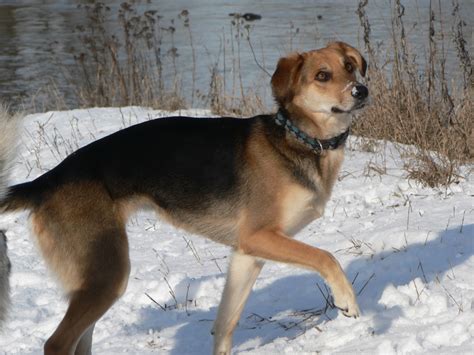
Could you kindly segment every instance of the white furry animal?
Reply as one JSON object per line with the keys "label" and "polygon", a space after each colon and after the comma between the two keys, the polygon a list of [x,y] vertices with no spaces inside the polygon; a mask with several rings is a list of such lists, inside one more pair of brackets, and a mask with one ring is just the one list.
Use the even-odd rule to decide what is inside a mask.
{"label": "white furry animal", "polygon": [[[7,184],[8,164],[12,160],[11,158],[15,149],[16,133],[17,125],[18,121],[17,117],[11,117],[8,113],[6,108],[0,105],[0,200],[5,196]],[[7,242],[5,233],[0,230],[0,325],[5,320],[10,301],[9,294],[10,288],[9,284],[10,266],[10,262],[7,253]]]}

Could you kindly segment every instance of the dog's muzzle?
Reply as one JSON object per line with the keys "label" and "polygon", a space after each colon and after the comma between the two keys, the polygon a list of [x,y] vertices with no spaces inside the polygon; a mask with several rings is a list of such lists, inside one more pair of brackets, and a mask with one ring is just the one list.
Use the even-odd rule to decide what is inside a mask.
{"label": "dog's muzzle", "polygon": [[360,109],[365,106],[366,101],[368,97],[369,92],[367,87],[362,84],[358,83],[352,88],[351,92],[351,96],[356,99],[354,106],[349,110],[344,110],[335,106],[331,108],[332,112],[337,114],[344,113],[349,113],[353,111],[354,110]]}

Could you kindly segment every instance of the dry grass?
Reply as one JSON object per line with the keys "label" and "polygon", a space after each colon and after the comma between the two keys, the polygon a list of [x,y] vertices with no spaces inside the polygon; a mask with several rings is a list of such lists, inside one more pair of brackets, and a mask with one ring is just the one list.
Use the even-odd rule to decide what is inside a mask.
{"label": "dry grass", "polygon": [[[251,26],[237,13],[231,17],[229,34],[223,33],[220,43],[221,44],[217,58],[211,65],[209,87],[207,94],[201,95],[201,103],[210,108],[212,112],[218,115],[245,116],[252,116],[269,110],[265,103],[264,98],[266,96],[265,87],[268,87],[271,75],[258,62],[250,40],[251,34]],[[257,66],[261,69],[260,73],[255,74],[264,80],[256,80],[256,82],[265,83],[265,86],[259,86],[255,83],[249,87],[244,87],[242,75],[241,58],[241,49],[244,45],[248,45],[251,49]]]}
{"label": "dry grass", "polygon": [[[172,110],[184,108],[185,104],[178,75],[174,75],[174,80],[168,83],[164,77],[163,66],[164,61],[170,61],[175,69],[178,53],[174,46],[173,35],[176,29],[173,25],[165,26],[161,23],[162,19],[158,12],[151,10],[140,12],[131,3],[123,2],[115,14],[105,3],[93,0],[90,4],[81,6],[87,19],[87,26],[80,26],[76,28],[79,40],[77,47],[72,51],[77,65],[67,74],[71,85],[76,91],[79,106],[116,106],[141,105]],[[112,31],[107,24],[111,16],[115,16],[119,25],[119,33]],[[171,46],[165,49],[163,41],[166,36],[171,37]],[[187,13],[183,12],[180,16],[184,26],[188,26]]]}
{"label": "dry grass", "polygon": [[401,143],[398,147],[405,159],[404,166],[410,177],[432,187],[441,185],[445,186],[458,181],[460,164],[472,162],[474,157],[473,124],[473,74],[468,53],[458,6],[454,4],[452,14],[456,23],[451,34],[452,39],[457,45],[458,55],[462,70],[462,77],[455,81],[448,81],[448,75],[445,68],[446,55],[444,47],[440,47],[434,36],[445,36],[442,19],[439,19],[440,29],[435,26],[436,13],[432,10],[429,23],[430,31],[427,56],[423,67],[416,63],[415,58],[420,53],[414,53],[403,24],[404,10],[400,0],[396,0],[393,5],[392,14],[392,36],[390,46],[384,55],[375,51],[370,38],[371,24],[365,12],[367,1],[360,1],[358,14],[365,34],[364,39],[365,47],[369,60],[368,80],[372,99],[371,105],[365,110],[363,119],[357,121],[353,131],[356,135]]}
{"label": "dry grass", "polygon": [[[264,100],[269,89],[268,85],[245,88],[242,81],[241,50],[245,45],[250,48],[260,72],[259,82],[268,83],[268,73],[258,61],[251,39],[251,28],[238,14],[230,19],[229,33],[222,33],[220,52],[210,67],[208,92],[196,90],[196,61],[190,17],[186,10],[167,23],[156,11],[137,12],[137,1],[122,4],[116,14],[101,2],[91,1],[89,5],[83,6],[89,25],[78,29],[79,44],[75,50],[76,70],[68,73],[70,84],[77,92],[78,106],[116,106],[139,105],[172,110],[187,107],[209,107],[214,113],[222,115],[247,116],[270,111]],[[446,186],[459,180],[460,165],[472,162],[474,157],[473,106],[472,96],[474,87],[471,56],[468,52],[460,8],[455,0],[452,5],[453,27],[447,29],[442,15],[430,7],[429,35],[426,39],[426,54],[415,53],[415,45],[405,29],[404,20],[404,8],[400,0],[392,1],[391,39],[381,48],[371,38],[371,19],[366,15],[367,0],[360,0],[358,11],[369,68],[367,79],[371,94],[371,103],[363,113],[364,118],[356,122],[353,132],[367,140],[371,147],[378,139],[396,142],[404,158],[404,167],[410,177],[430,186]],[[180,59],[174,43],[174,36],[177,29],[187,33],[193,57],[184,59],[191,62],[192,73],[179,73]],[[447,53],[444,47],[445,41],[453,41],[461,70],[457,78],[449,77],[445,66]],[[106,24],[111,15],[118,19],[120,33],[114,33]],[[188,78],[185,85],[192,90],[185,95],[182,89],[184,75]]]}
{"label": "dry grass", "polygon": [[[76,90],[77,105],[82,107],[99,106],[116,106],[139,105],[168,110],[175,110],[199,105],[210,108],[215,114],[247,116],[266,110],[258,89],[244,89],[240,60],[241,56],[241,47],[248,38],[250,31],[244,20],[237,15],[231,21],[229,44],[223,37],[221,52],[225,54],[211,65],[208,92],[203,92],[196,89],[196,56],[190,19],[188,11],[184,9],[177,17],[166,23],[158,12],[153,10],[139,11],[137,4],[141,1],[123,2],[117,12],[100,1],[92,0],[89,5],[80,6],[87,18],[87,26],[79,26],[76,30],[78,37],[78,44],[73,52],[77,67],[65,69],[70,86]],[[191,58],[181,59],[174,41],[176,30],[184,31],[188,36],[192,54]],[[183,67],[183,60],[191,63],[191,74],[185,84],[183,80],[184,73],[177,69]],[[113,30],[106,24],[115,17],[119,30]],[[183,85],[190,89],[184,94]]]}

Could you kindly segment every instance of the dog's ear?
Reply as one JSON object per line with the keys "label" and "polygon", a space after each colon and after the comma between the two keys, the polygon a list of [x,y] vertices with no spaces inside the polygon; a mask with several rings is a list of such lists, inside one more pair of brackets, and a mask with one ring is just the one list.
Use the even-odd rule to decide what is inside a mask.
{"label": "dog's ear", "polygon": [[359,71],[363,78],[365,76],[367,68],[367,63],[365,59],[358,50],[351,46],[343,42],[332,42],[327,45],[328,48],[333,48],[341,51],[347,56],[351,58],[356,64]]}
{"label": "dog's ear", "polygon": [[294,90],[295,84],[298,82],[302,66],[303,66],[304,59],[302,55],[298,53],[294,53],[289,56],[281,58],[278,63],[275,72],[272,77],[271,82],[273,95],[276,101],[282,106],[286,103],[291,101],[295,93]]}

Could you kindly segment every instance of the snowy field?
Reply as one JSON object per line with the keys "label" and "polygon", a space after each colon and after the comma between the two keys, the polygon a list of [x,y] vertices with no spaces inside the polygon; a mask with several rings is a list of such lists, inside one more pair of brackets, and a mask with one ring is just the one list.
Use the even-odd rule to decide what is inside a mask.
{"label": "snowy field", "polygon": [[[312,223],[298,235],[297,239],[333,252],[354,284],[362,314],[359,319],[349,319],[326,305],[327,290],[318,275],[286,265],[268,262],[257,281],[235,333],[233,352],[239,354],[421,354],[474,353],[474,317],[474,183],[466,179],[443,190],[426,188],[406,179],[398,153],[389,145],[380,145],[376,153],[362,152],[355,138],[351,137],[340,177],[323,218]],[[132,268],[127,292],[97,324],[93,346],[95,354],[210,354],[212,349],[211,329],[224,283],[229,252],[227,248],[176,229],[157,219],[153,214],[139,213],[128,223]],[[10,258],[13,265],[11,282],[13,303],[9,317],[0,336],[0,354],[40,354],[45,341],[54,330],[65,311],[66,304],[32,242],[26,213],[0,215],[0,228],[7,230]],[[77,148],[126,126],[164,115],[168,113],[133,107],[120,109],[91,109],[30,115],[25,118],[20,147],[11,182],[16,183],[31,179],[48,170]],[[196,110],[181,113],[191,115],[207,114]]]}

